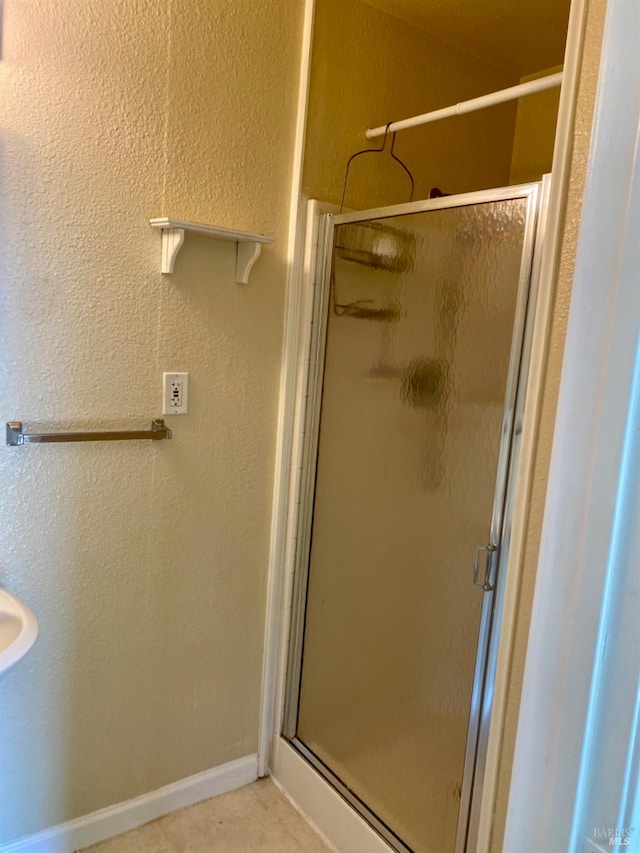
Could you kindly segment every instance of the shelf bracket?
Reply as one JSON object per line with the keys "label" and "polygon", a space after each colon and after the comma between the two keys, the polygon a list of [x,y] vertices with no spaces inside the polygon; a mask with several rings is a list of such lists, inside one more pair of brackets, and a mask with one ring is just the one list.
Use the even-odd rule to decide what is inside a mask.
{"label": "shelf bracket", "polygon": [[183,246],[185,230],[181,228],[167,228],[162,230],[162,249],[161,272],[165,274],[173,273],[175,261],[180,249]]}
{"label": "shelf bracket", "polygon": [[164,217],[150,219],[151,227],[161,230],[162,240],[162,249],[161,272],[168,275],[173,272],[176,258],[183,244],[185,231],[190,231],[197,234],[236,243],[236,260],[235,279],[238,284],[247,284],[253,267],[260,256],[262,245],[273,243],[276,238],[259,234]]}
{"label": "shelf bracket", "polygon": [[254,265],[260,256],[262,247],[260,242],[243,242],[237,241],[236,271],[236,283],[241,284],[247,284],[248,282],[250,273]]}

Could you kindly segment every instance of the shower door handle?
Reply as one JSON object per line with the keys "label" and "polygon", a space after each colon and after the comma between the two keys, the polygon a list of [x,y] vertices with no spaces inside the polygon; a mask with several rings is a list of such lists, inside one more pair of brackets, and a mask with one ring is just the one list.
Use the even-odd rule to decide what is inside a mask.
{"label": "shower door handle", "polygon": [[[497,546],[493,544],[478,546],[476,550],[476,555],[474,564],[473,579],[473,584],[485,591],[490,591],[494,589],[493,585],[490,581],[491,572],[493,560],[493,555],[497,550]],[[485,568],[484,573],[484,580],[479,582],[478,578],[480,573],[481,552],[486,552]]]}

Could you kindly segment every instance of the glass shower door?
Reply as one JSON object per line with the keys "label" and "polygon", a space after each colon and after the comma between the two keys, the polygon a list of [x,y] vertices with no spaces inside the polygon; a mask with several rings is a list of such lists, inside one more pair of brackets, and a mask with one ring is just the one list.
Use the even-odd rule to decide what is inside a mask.
{"label": "glass shower door", "polygon": [[[513,198],[452,206],[372,219],[339,216],[333,230],[333,249],[326,289],[318,351],[325,360],[318,370],[310,432],[308,507],[301,536],[299,595],[306,600],[295,669],[289,739],[400,849],[440,853],[454,851],[461,806],[473,776],[484,659],[503,524],[503,508],[513,408],[524,324],[535,205],[531,193]],[[489,551],[479,551],[477,586],[472,582],[477,547],[489,545]]]}

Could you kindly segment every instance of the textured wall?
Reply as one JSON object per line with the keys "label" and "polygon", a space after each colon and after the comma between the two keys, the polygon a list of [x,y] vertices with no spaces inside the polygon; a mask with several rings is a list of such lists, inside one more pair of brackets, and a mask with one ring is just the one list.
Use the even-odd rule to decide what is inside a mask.
{"label": "textured wall", "polygon": [[[0,583],[27,600],[39,618],[41,634],[30,655],[0,681],[0,843],[108,805],[255,751],[285,272],[286,219],[302,5],[288,0],[117,0],[4,0],[3,60],[0,64],[1,179],[1,420],[22,419],[28,428],[141,427],[160,413],[162,370],[191,371],[191,414],[173,421],[174,440],[166,443],[85,444],[0,449],[4,546],[0,560]],[[151,215],[172,215],[274,234],[279,242],[265,250],[246,287],[234,284],[235,247],[187,235],[174,276],[159,275],[160,237],[146,222]]]}
{"label": "textured wall", "polygon": [[[339,203],[347,157],[363,148],[380,146],[381,139],[368,141],[364,135],[367,127],[384,125],[388,120],[405,118],[515,84],[517,80],[391,16],[358,0],[318,0],[317,5],[304,183],[305,194],[330,202]],[[427,197],[433,185],[451,193],[508,185],[516,105],[507,105],[405,131],[397,136],[396,153],[407,162],[416,180],[415,200]],[[400,167],[387,157],[368,155],[353,162],[345,204],[359,209],[408,200],[409,184]]]}
{"label": "textured wall", "polygon": [[[546,90],[521,99],[517,103],[517,109],[510,179],[512,185],[540,180],[543,175],[551,172],[560,94],[560,87]],[[562,66],[558,65],[544,70],[536,74],[523,77],[520,82],[525,82],[562,71]]]}
{"label": "textured wall", "polygon": [[520,0],[516,3],[511,0],[364,0],[372,5],[393,10],[397,16],[451,44],[475,56],[489,58],[493,65],[517,76],[527,75],[559,62],[564,50],[570,0]]}
{"label": "textured wall", "polygon": [[536,454],[522,577],[504,731],[498,786],[494,828],[491,850],[498,853],[502,847],[525,661],[548,475],[574,267],[596,92],[606,0],[589,0],[587,25],[578,94],[570,183],[547,366]]}

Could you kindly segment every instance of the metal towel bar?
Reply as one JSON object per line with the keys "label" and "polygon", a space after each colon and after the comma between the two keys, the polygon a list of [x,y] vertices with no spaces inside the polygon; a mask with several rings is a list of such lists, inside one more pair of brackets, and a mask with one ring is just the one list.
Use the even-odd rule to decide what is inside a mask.
{"label": "metal towel bar", "polygon": [[7,422],[6,427],[6,443],[10,446],[17,446],[29,444],[90,441],[135,440],[144,439],[158,441],[172,438],[172,430],[166,426],[163,419],[154,419],[151,423],[151,430],[123,431],[69,432],[37,434],[24,434],[22,422]]}

